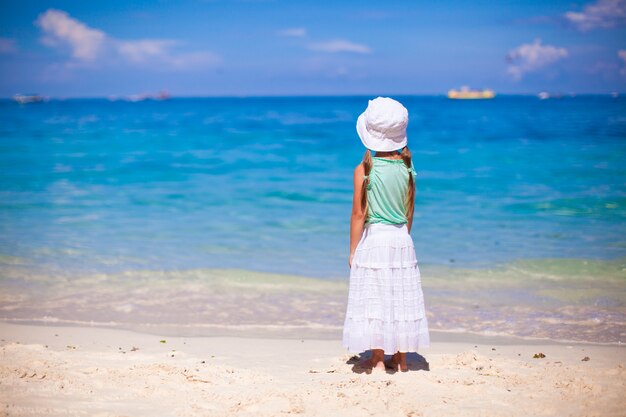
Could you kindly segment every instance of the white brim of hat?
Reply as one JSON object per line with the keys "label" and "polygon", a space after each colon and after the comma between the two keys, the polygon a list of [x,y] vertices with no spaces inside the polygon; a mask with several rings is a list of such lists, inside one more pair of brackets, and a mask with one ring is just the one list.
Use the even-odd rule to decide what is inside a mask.
{"label": "white brim of hat", "polygon": [[376,152],[386,152],[398,150],[404,148],[407,144],[407,136],[405,135],[401,137],[393,138],[386,138],[382,139],[372,136],[367,129],[364,112],[357,118],[356,129],[358,134],[363,144],[366,148]]}

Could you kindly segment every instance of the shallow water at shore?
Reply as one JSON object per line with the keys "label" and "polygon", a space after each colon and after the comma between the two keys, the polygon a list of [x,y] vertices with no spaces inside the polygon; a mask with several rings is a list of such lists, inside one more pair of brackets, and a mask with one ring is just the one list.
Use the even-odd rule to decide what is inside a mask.
{"label": "shallow water at shore", "polygon": [[[132,270],[123,272],[73,275],[63,271],[39,270],[13,259],[10,263],[5,260],[1,270],[3,291],[0,300],[0,320],[46,323],[51,325],[70,324],[124,328],[162,334],[192,336],[213,336],[222,335],[337,338],[340,334],[345,313],[348,286],[346,280],[327,280],[240,270],[203,269],[178,271]],[[487,270],[433,266],[421,266],[422,279],[430,328],[436,330],[617,344],[626,342],[626,259],[611,261],[563,259],[517,261]]]}

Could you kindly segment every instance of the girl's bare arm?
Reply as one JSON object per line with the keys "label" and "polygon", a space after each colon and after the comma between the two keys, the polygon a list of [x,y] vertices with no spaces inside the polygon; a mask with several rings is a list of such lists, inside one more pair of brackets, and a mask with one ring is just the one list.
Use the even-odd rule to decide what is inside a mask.
{"label": "girl's bare arm", "polygon": [[407,224],[408,232],[410,233],[413,221],[414,209],[414,205],[412,210],[410,214],[407,218]]}
{"label": "girl's bare arm", "polygon": [[350,226],[350,247],[349,266],[351,267],[355,250],[362,236],[366,215],[361,207],[362,189],[364,173],[364,168],[362,164],[359,164],[354,171],[354,187],[353,202]]}

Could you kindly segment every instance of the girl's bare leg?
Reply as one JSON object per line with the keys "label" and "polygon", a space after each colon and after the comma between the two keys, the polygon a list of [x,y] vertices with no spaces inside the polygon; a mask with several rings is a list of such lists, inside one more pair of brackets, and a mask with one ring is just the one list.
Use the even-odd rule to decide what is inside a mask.
{"label": "girl's bare leg", "polygon": [[408,371],[408,367],[406,359],[406,352],[396,352],[389,361],[385,362],[386,366],[395,370],[404,372]]}
{"label": "girl's bare leg", "polygon": [[380,349],[373,349],[370,361],[373,369],[378,369],[383,370],[385,369],[384,360],[384,350]]}

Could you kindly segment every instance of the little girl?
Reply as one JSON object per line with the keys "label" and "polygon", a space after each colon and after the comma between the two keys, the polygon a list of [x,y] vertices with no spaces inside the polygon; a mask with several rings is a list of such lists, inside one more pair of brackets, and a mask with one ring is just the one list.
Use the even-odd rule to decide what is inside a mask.
{"label": "little girl", "polygon": [[[350,274],[349,293],[346,316],[343,331],[343,346],[354,353],[372,350],[371,358],[361,363],[368,368],[384,370],[385,366],[407,372],[406,352],[417,352],[418,348],[429,346],[430,341],[420,275],[412,238],[409,233],[412,225],[415,191],[415,173],[407,143],[406,128],[408,124],[408,111],[403,105],[393,99],[379,97],[370,101],[366,110],[357,120],[357,133],[367,150],[363,160],[354,170],[354,189],[353,206],[350,227]],[[384,361],[385,352],[394,353],[390,360]],[[372,157],[370,150],[377,152]]]}

